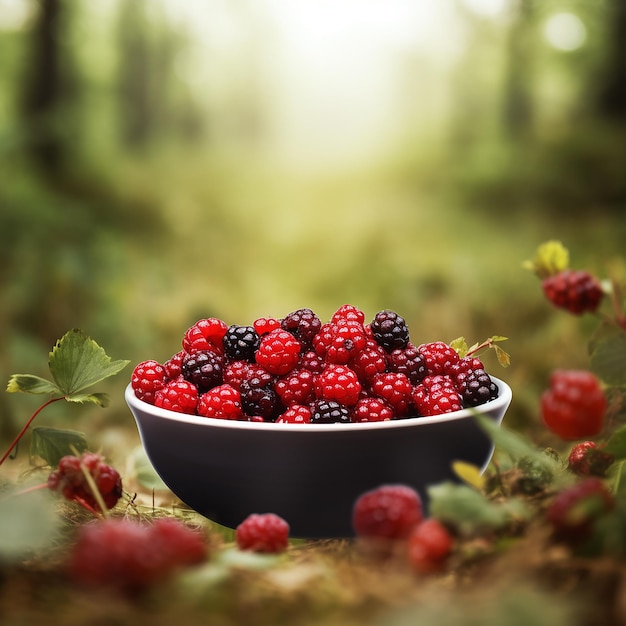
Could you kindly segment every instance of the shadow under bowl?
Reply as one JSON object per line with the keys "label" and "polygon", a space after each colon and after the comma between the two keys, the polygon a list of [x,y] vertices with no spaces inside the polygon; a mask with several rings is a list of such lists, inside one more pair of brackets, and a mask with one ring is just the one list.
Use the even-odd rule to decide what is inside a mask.
{"label": "shadow under bowl", "polygon": [[154,468],[168,487],[182,502],[210,520],[233,529],[250,514],[272,512],[284,518],[290,524],[290,536],[296,538],[336,538],[353,536],[352,509],[355,501],[364,492],[384,484],[403,484],[413,487],[419,494],[427,512],[427,487],[445,481],[459,481],[452,468],[453,461],[462,461],[486,469],[493,453],[493,444],[474,418],[476,414],[487,416],[500,424],[512,398],[511,388],[499,379],[491,377],[500,390],[497,398],[478,407],[432,417],[416,417],[383,422],[344,424],[282,424],[224,420],[182,414],[159,408],[137,399],[130,385],[126,388],[125,399],[135,419],[143,446]]}

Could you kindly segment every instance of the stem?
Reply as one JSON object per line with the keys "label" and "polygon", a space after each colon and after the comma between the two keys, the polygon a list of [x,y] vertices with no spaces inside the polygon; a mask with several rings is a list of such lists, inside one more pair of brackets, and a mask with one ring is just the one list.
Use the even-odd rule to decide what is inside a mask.
{"label": "stem", "polygon": [[50,399],[41,405],[32,415],[28,420],[24,426],[16,437],[0,460],[0,465],[2,465],[7,458],[26,432],[28,428],[38,414],[46,407],[54,402],[59,400],[64,399],[64,395],[59,397],[54,397]]}

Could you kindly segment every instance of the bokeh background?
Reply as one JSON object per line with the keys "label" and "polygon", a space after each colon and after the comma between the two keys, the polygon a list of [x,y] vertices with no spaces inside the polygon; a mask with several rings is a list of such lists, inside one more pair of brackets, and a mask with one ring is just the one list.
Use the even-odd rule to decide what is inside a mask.
{"label": "bokeh background", "polygon": [[[515,399],[508,420],[529,427],[537,420],[537,398],[551,368],[587,365],[586,340],[596,321],[553,311],[543,298],[537,279],[521,267],[543,240],[560,239],[572,252],[572,265],[601,275],[623,275],[626,192],[626,2],[620,0],[109,0],[0,0],[0,373],[46,373],[47,352],[69,328],[81,327],[115,358],[129,358],[133,365],[103,387],[112,394],[112,409],[51,407],[52,425],[76,426],[77,415],[90,416],[79,425],[88,432],[120,426],[134,428],[121,396],[134,364],[149,357],[164,361],[178,350],[184,330],[200,317],[217,316],[229,323],[250,323],[260,315],[280,317],[299,307],[313,308],[324,321],[344,302],[361,307],[370,319],[379,309],[393,308],[407,319],[414,343],[465,336],[470,344],[495,334],[507,336],[512,365],[505,372],[489,354],[487,368],[513,385]],[[29,398],[1,395],[0,435],[7,438],[27,416]]]}

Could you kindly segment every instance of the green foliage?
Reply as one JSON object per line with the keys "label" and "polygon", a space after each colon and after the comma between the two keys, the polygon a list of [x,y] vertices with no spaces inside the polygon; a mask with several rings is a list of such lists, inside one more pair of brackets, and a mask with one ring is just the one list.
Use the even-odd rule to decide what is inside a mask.
{"label": "green foliage", "polygon": [[88,444],[84,433],[67,429],[58,429],[43,427],[37,427],[32,429],[32,435],[30,445],[30,453],[31,457],[38,457],[44,460],[49,466],[56,467],[63,456],[78,454],[88,450]]}
{"label": "green foliage", "polygon": [[590,366],[593,372],[608,386],[621,387],[626,387],[626,331],[610,320],[602,324],[591,339],[589,347],[590,355]]}

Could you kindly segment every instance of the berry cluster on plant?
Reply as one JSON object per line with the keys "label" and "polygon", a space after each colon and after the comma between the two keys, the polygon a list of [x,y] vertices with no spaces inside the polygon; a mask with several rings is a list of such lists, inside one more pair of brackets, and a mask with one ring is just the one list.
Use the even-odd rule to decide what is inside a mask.
{"label": "berry cluster on plant", "polygon": [[[414,416],[433,416],[479,405],[497,398],[499,391],[480,359],[466,347],[463,351],[442,341],[417,344],[412,342],[405,319],[393,310],[381,310],[366,324],[364,312],[347,303],[337,310],[326,324],[310,309],[298,309],[281,318],[259,318],[250,325],[229,325],[217,318],[201,319],[185,332],[181,349],[163,364],[150,359],[139,363],[132,372],[131,383],[137,398],[161,408],[213,418],[284,423],[342,423],[383,421]],[[495,341],[489,340],[476,348],[490,347]]]}

